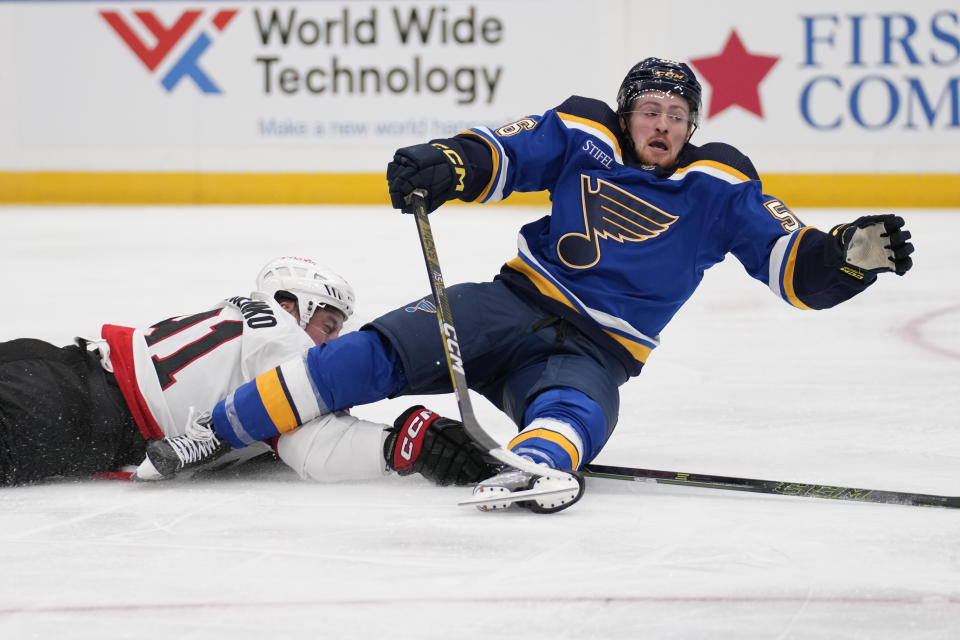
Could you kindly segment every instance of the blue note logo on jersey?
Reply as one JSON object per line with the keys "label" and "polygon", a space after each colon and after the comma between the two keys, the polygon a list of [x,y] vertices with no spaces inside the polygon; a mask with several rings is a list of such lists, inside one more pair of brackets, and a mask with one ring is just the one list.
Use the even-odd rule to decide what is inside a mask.
{"label": "blue note logo on jersey", "polygon": [[436,307],[432,301],[426,299],[422,299],[414,305],[406,307],[404,310],[411,313],[419,311],[423,311],[429,313],[436,313]]}
{"label": "blue note logo on jersey", "polygon": [[590,176],[581,175],[581,193],[584,222],[584,231],[568,233],[560,238],[557,245],[557,254],[564,263],[571,268],[584,269],[594,266],[601,257],[601,238],[620,242],[641,242],[658,236],[678,219],[613,184],[596,178],[596,187],[591,186]]}

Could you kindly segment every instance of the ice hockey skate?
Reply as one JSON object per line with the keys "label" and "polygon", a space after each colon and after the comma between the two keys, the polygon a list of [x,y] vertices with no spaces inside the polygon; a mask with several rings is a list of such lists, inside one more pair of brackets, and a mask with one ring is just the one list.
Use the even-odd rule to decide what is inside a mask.
{"label": "ice hockey skate", "polygon": [[461,505],[474,505],[483,512],[508,508],[514,505],[531,510],[537,513],[553,513],[570,507],[582,497],[585,487],[584,477],[576,471],[560,471],[544,466],[543,476],[507,466],[498,474],[477,484],[473,492],[473,498],[459,503]]}
{"label": "ice hockey skate", "polygon": [[146,457],[134,474],[133,479],[149,481],[168,479],[187,469],[199,469],[231,450],[230,445],[215,435],[210,413],[201,413],[189,419],[184,435],[148,441],[146,448]]}

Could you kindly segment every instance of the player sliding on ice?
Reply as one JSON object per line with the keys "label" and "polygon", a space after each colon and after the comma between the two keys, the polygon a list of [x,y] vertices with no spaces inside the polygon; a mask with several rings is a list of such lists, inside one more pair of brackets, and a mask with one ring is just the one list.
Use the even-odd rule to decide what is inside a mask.
{"label": "player sliding on ice", "polygon": [[[143,460],[146,439],[183,434],[191,407],[207,408],[233,388],[314,345],[336,338],[354,306],[354,290],[343,278],[311,260],[302,258],[277,258],[264,267],[257,278],[257,291],[248,295],[231,297],[198,312],[172,317],[145,328],[103,325],[100,338],[77,338],[75,344],[61,348],[37,339],[19,339],[0,343],[0,485],[18,485],[54,478],[84,478],[96,473],[113,473]],[[266,445],[262,444],[232,455],[234,462],[270,451]]]}
{"label": "player sliding on ice", "polygon": [[[913,249],[901,218],[891,215],[866,216],[824,232],[804,225],[781,200],[766,194],[749,158],[725,143],[690,144],[701,114],[701,86],[687,64],[650,57],[630,68],[618,91],[616,112],[601,101],[574,96],[542,115],[527,117],[493,130],[476,127],[450,138],[398,149],[386,172],[393,207],[404,209],[413,190],[425,189],[427,213],[454,198],[469,202],[496,202],[516,191],[551,191],[552,212],[520,229],[519,252],[491,282],[456,284],[448,292],[468,385],[510,416],[520,429],[508,448],[548,468],[576,470],[598,455],[617,423],[620,385],[640,373],[667,323],[698,286],[705,270],[732,252],[749,274],[798,309],[826,309],[851,298],[872,284],[880,272],[907,273]],[[217,405],[206,427],[234,448],[286,432],[321,414],[398,395],[450,392],[451,384],[435,318],[425,298],[386,314],[356,332],[317,348],[238,388]],[[477,485],[474,493],[483,496],[531,488],[538,476],[509,468]],[[524,505],[551,512],[571,505],[582,493],[582,485],[565,496],[523,501]]]}
{"label": "player sliding on ice", "polygon": [[[183,435],[192,407],[208,408],[232,389],[313,346],[337,338],[354,307],[354,288],[338,275],[309,258],[282,257],[270,261],[257,276],[257,290],[247,296],[234,296],[200,312],[173,317],[143,329],[104,324],[101,339],[78,338],[76,343],[62,348],[34,338],[0,342],[0,486],[21,485],[58,478],[88,478],[92,475],[130,476],[125,468],[143,461],[147,440]],[[404,473],[417,472],[438,484],[473,483],[492,474],[495,469],[458,422],[443,419],[419,407],[411,407],[392,428],[341,413],[329,414],[269,443],[258,443],[220,457],[205,470],[231,465],[265,454],[272,457],[272,444],[282,459],[302,476],[320,481],[380,478],[392,468]],[[204,456],[217,449],[216,443],[184,438],[181,452]],[[410,423],[418,424],[416,456],[402,427]],[[390,465],[385,458],[395,450],[403,453]],[[150,440],[150,448],[169,444],[171,440]],[[141,466],[141,473],[157,475],[147,462]]]}

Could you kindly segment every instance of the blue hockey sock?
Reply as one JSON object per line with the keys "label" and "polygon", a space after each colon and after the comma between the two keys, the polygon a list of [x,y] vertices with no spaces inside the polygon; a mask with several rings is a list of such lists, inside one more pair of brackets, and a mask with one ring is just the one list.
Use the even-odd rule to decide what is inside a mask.
{"label": "blue hockey sock", "polygon": [[396,353],[387,347],[375,331],[358,331],[310,349],[304,357],[290,360],[237,388],[215,407],[212,415],[215,431],[234,448],[242,448],[254,442],[268,439],[289,431],[323,414],[383,399],[396,392],[406,384]]}
{"label": "blue hockey sock", "polygon": [[568,387],[556,387],[539,394],[529,405],[524,415],[525,427],[508,445],[511,450],[519,455],[524,455],[555,468],[576,469],[595,455],[606,440],[606,421],[600,405],[581,392]]}

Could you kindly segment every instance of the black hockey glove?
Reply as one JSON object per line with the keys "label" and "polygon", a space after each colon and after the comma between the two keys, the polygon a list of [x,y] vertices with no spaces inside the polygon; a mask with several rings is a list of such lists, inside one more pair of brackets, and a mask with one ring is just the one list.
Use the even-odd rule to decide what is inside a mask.
{"label": "black hockey glove", "polygon": [[461,485],[473,484],[496,474],[500,468],[500,463],[470,437],[461,422],[443,417],[419,405],[410,408],[397,418],[384,444],[384,457],[389,468],[403,475],[418,473],[439,486],[454,484]]}
{"label": "black hockey glove", "polygon": [[835,226],[830,232],[825,254],[828,265],[837,266],[845,273],[862,281],[867,275],[891,271],[903,276],[912,266],[912,260],[909,256],[914,250],[913,244],[907,241],[911,238],[910,232],[903,229],[904,220],[898,216],[888,214],[861,217],[853,222]]}
{"label": "black hockey glove", "polygon": [[442,204],[462,194],[465,188],[466,170],[465,157],[461,146],[453,140],[445,140],[405,147],[397,150],[392,161],[388,165],[386,174],[392,206],[407,213],[412,211],[406,199],[416,188],[428,191],[425,203],[427,213],[434,211]]}

